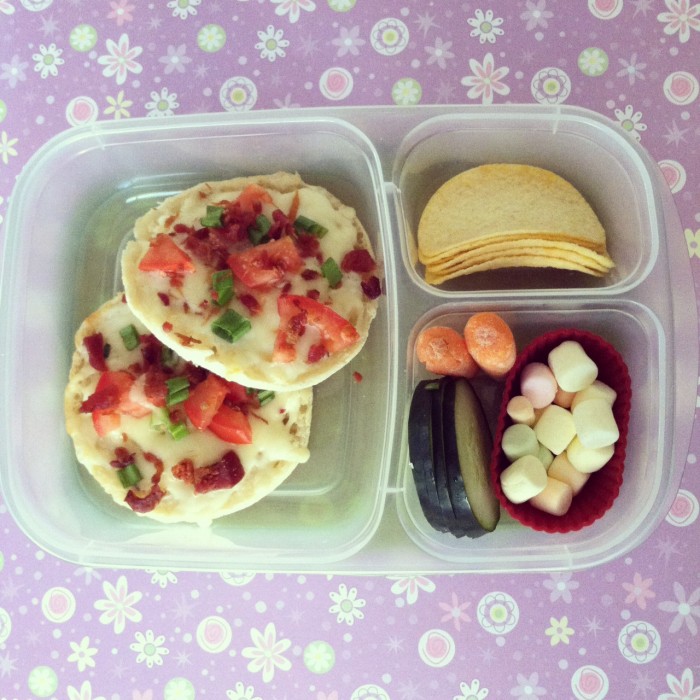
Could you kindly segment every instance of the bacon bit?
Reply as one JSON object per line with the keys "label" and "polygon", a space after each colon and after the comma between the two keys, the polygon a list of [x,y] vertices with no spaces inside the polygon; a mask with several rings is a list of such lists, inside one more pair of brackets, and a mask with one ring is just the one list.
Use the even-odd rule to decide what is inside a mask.
{"label": "bacon bit", "polygon": [[196,494],[207,493],[214,490],[226,489],[231,488],[241,481],[245,474],[244,469],[237,454],[232,451],[227,451],[218,462],[208,466],[196,468],[194,471],[194,489]]}
{"label": "bacon bit", "polygon": [[319,343],[311,346],[308,351],[307,360],[308,363],[315,363],[321,360],[329,354],[323,343]]}
{"label": "bacon bit", "polygon": [[177,223],[173,228],[174,233],[185,234],[189,234],[194,233],[194,228],[190,226],[186,225],[182,223]]}
{"label": "bacon bit", "polygon": [[188,302],[184,302],[182,307],[184,312],[186,314],[190,312],[190,307]]}
{"label": "bacon bit", "polygon": [[190,484],[194,485],[194,475],[195,469],[192,460],[188,459],[184,459],[175,465],[172,470],[173,476],[178,479]]}
{"label": "bacon bit", "polygon": [[239,300],[253,316],[258,315],[262,311],[262,307],[258,300],[251,294],[246,293],[238,295]]}
{"label": "bacon bit", "polygon": [[292,288],[292,286],[291,282],[287,282],[282,288],[281,291],[281,295],[286,295],[290,293]]}
{"label": "bacon bit", "polygon": [[166,307],[170,305],[170,298],[168,294],[163,292],[158,292],[157,295],[162,303]]}
{"label": "bacon bit", "polygon": [[362,248],[352,250],[345,254],[341,263],[341,271],[346,272],[366,273],[373,272],[376,268],[376,263],[367,249]]}
{"label": "bacon bit", "polygon": [[301,274],[302,279],[309,281],[317,279],[322,275],[318,271],[307,268],[307,269],[303,270]]}
{"label": "bacon bit", "polygon": [[178,217],[174,214],[170,216],[165,220],[164,225],[167,228],[169,228],[177,218]]}
{"label": "bacon bit", "polygon": [[356,371],[355,370],[352,374],[352,376],[354,381],[359,384],[363,381],[363,376],[360,372]]}
{"label": "bacon bit", "polygon": [[105,359],[105,347],[104,339],[101,333],[98,332],[87,336],[82,341],[88,355],[89,364],[96,370],[100,372],[104,372],[108,369]]}
{"label": "bacon bit", "polygon": [[114,384],[95,392],[81,403],[79,413],[92,413],[96,411],[112,411],[118,407],[120,399],[120,389]]}
{"label": "bacon bit", "polygon": [[175,334],[181,343],[185,347],[189,347],[193,345],[200,344],[202,341],[193,337],[176,332]]}
{"label": "bacon bit", "polygon": [[306,296],[316,301],[320,300],[320,291],[315,289],[312,289],[307,291]]}
{"label": "bacon bit", "polygon": [[361,287],[363,292],[367,298],[372,300],[378,298],[382,294],[380,280],[376,276],[372,276],[367,280],[361,282]]}
{"label": "bacon bit", "polygon": [[317,257],[320,253],[320,242],[319,238],[307,233],[297,233],[296,240],[297,246],[302,257]]}
{"label": "bacon bit", "polygon": [[151,487],[148,492],[136,491],[134,488],[129,490],[124,500],[135,512],[144,513],[152,511],[162,499],[165,493],[161,488],[159,483],[164,469],[163,462],[153,454],[148,452],[143,455],[145,459],[155,466],[155,471],[151,479]]}
{"label": "bacon bit", "polygon": [[184,281],[184,275],[181,273],[172,273],[168,275],[172,287],[178,289],[182,288]]}
{"label": "bacon bit", "polygon": [[124,293],[121,296],[121,302],[125,304],[127,303],[126,296]]}
{"label": "bacon bit", "polygon": [[162,326],[163,331],[168,332],[168,333],[172,331],[173,327],[172,323],[165,321]]}
{"label": "bacon bit", "polygon": [[129,452],[125,447],[117,447],[114,452],[115,454],[115,459],[110,462],[110,466],[116,469],[120,469],[125,467],[134,462],[134,454]]}

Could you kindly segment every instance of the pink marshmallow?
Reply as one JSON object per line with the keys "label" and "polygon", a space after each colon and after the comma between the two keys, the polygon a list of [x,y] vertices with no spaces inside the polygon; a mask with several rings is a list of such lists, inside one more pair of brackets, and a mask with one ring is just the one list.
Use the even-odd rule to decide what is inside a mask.
{"label": "pink marshmallow", "polygon": [[533,362],[528,364],[523,368],[521,376],[521,394],[528,398],[535,409],[543,408],[551,404],[553,401],[558,389],[557,381],[552,371],[545,363]]}

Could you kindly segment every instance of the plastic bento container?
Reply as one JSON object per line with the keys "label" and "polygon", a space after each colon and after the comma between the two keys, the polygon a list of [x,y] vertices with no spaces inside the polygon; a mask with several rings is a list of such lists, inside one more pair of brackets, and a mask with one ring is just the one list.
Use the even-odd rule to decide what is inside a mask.
{"label": "plastic bento container", "polygon": [[[78,127],[54,138],[35,154],[18,180],[7,214],[0,291],[1,426],[0,482],[9,510],[30,538],[53,554],[80,564],[206,570],[390,573],[554,570],[582,568],[610,561],[642,542],[664,518],[678,488],[690,438],[696,395],[694,384],[680,379],[697,374],[697,316],[687,251],[671,197],[659,171],[646,153],[603,117],[578,108],[509,105],[500,107],[430,106],[398,109],[368,107],[184,116],[159,121],[140,119]],[[157,524],[112,503],[79,467],[63,425],[62,399],[76,330],[83,317],[120,289],[118,256],[136,218],[165,197],[199,181],[278,170],[298,171],[306,181],[323,185],[356,209],[370,235],[385,274],[385,292],[366,347],[349,366],[315,388],[310,462],[300,466],[280,489],[250,508],[216,522],[211,529]],[[473,312],[490,309],[503,314],[513,325],[519,345],[546,331],[571,324],[603,335],[621,352],[630,370],[635,396],[629,431],[628,467],[619,497],[604,518],[576,533],[553,535],[532,531],[504,516],[495,532],[476,540],[458,539],[431,529],[420,510],[406,450],[406,417],[413,386],[427,375],[415,359],[414,342],[423,326],[445,322],[458,326]],[[529,163],[557,171],[581,189],[604,223],[616,271],[600,281],[561,271],[553,276],[490,273],[433,287],[424,282],[415,257],[415,225],[422,206],[440,183],[463,168],[496,161]],[[480,387],[486,403],[497,407],[498,388]]]}

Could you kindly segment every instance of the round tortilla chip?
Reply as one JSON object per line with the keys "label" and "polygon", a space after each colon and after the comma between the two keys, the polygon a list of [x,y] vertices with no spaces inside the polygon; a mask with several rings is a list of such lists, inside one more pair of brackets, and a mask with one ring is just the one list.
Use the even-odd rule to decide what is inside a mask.
{"label": "round tortilla chip", "polygon": [[[134,313],[157,338],[184,358],[225,378],[252,387],[282,391],[314,386],[340,369],[359,353],[367,339],[370,326],[377,312],[378,300],[366,297],[362,286],[369,275],[379,277],[378,269],[366,274],[354,272],[343,273],[342,283],[333,289],[320,271],[321,259],[333,258],[339,266],[347,252],[363,248],[374,258],[371,242],[355,211],[322,187],[307,184],[296,174],[280,172],[272,175],[246,177],[200,184],[166,200],[138,220],[134,229],[135,239],[126,245],[122,258],[122,277],[128,302]],[[170,277],[140,270],[139,264],[153,239],[161,233],[171,233],[177,225],[199,229],[207,207],[234,201],[249,184],[264,187],[275,203],[267,208],[290,212],[298,195],[298,215],[304,215],[329,229],[319,240],[319,258],[305,257],[306,270],[316,276],[287,275],[284,285],[267,290],[249,289],[235,281],[237,294],[227,306],[251,321],[252,329],[233,344],[219,337],[211,331],[212,320],[223,311],[211,305],[211,276],[214,270],[207,262],[191,254],[196,271],[181,277],[181,287],[172,289]],[[277,300],[281,292],[302,295],[312,295],[354,326],[359,338],[354,344],[310,362],[306,361],[309,347],[320,340],[318,331],[310,325],[306,328],[295,360],[287,362],[273,361],[273,352],[279,321]],[[261,307],[259,313],[252,313],[243,294],[254,297]],[[173,240],[182,245],[187,234],[173,234]]]}
{"label": "round tortilla chip", "polygon": [[[254,441],[249,445],[234,445],[220,439],[208,430],[197,430],[190,425],[188,434],[177,441],[166,430],[156,430],[151,425],[151,416],[120,415],[120,426],[100,437],[95,430],[91,413],[81,413],[80,406],[94,391],[101,373],[92,367],[83,340],[94,333],[102,333],[104,341],[111,349],[107,362],[110,370],[125,369],[142,360],[141,346],[127,352],[119,330],[133,323],[140,336],[148,333],[119,295],[104,304],[82,323],[75,336],[75,348],[64,398],[66,428],[73,442],[78,460],[118,505],[130,508],[124,500],[129,490],[122,486],[116,469],[110,465],[119,446],[131,453],[143,477],[138,486],[141,491],[148,491],[156,467],[147,455],[153,455],[162,461],[164,469],[158,484],[165,494],[152,511],[137,514],[163,522],[192,522],[207,526],[213,520],[250,506],[277,488],[299,464],[308,461],[312,408],[312,389],[276,394],[273,399],[249,416]],[[191,460],[194,468],[213,465],[231,450],[237,454],[245,472],[243,478],[231,488],[213,490],[206,493],[195,493],[192,484],[175,476],[172,469],[183,460]]]}
{"label": "round tortilla chip", "polygon": [[605,232],[595,213],[578,190],[567,181],[550,171],[533,166],[516,164],[489,164],[470,169],[455,176],[443,184],[430,198],[420,218],[417,234],[419,258],[423,263],[456,250],[470,250],[486,242],[491,242],[496,238],[503,240],[532,237],[550,240],[561,240],[579,244],[607,257]]}

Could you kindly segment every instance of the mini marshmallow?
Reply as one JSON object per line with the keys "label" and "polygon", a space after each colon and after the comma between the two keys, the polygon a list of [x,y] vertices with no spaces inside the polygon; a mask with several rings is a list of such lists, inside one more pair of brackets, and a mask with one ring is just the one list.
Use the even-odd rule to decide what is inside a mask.
{"label": "mini marshmallow", "polygon": [[539,509],[552,515],[561,516],[567,513],[571,505],[573,498],[573,491],[569,485],[554,478],[548,477],[545,488],[538,494],[530,499],[530,504]]}
{"label": "mini marshmallow", "polygon": [[599,448],[611,445],[619,439],[619,430],[608,399],[598,398],[581,402],[573,409],[572,413],[577,435],[583,446],[589,448]]}
{"label": "mini marshmallow", "polygon": [[520,381],[521,393],[529,399],[534,408],[543,408],[552,403],[557,391],[557,382],[554,375],[549,367],[543,363],[537,362],[533,362],[528,364],[523,368]]}
{"label": "mini marshmallow", "polygon": [[588,448],[583,445],[577,436],[572,441],[566,451],[566,455],[570,463],[578,470],[585,473],[591,473],[599,470],[610,460],[614,453],[614,445],[598,448]]}
{"label": "mini marshmallow", "polygon": [[535,412],[531,402],[528,398],[522,395],[517,395],[510,399],[506,407],[506,411],[510,418],[516,423],[521,423],[530,426],[534,425],[535,421]]}
{"label": "mini marshmallow", "polygon": [[525,424],[517,423],[508,427],[503,433],[501,445],[504,453],[510,461],[514,461],[521,457],[528,455],[537,456],[540,445],[533,429]]}
{"label": "mini marshmallow", "polygon": [[500,474],[500,481],[504,494],[509,501],[515,504],[524,503],[541,492],[547,485],[547,472],[538,458],[531,455],[527,455],[515,461]]}
{"label": "mini marshmallow", "polygon": [[554,458],[548,470],[548,476],[568,484],[571,488],[575,497],[579,493],[589,478],[589,474],[578,470],[572,465],[565,452]]}
{"label": "mini marshmallow", "polygon": [[555,377],[560,388],[565,391],[578,392],[590,385],[597,378],[598,368],[594,361],[588,356],[581,344],[576,341],[565,341],[550,351],[548,358],[548,364]]}
{"label": "mini marshmallow", "polygon": [[540,444],[539,446],[538,457],[545,467],[548,471],[554,459],[554,456],[551,451],[544,446]]}
{"label": "mini marshmallow", "polygon": [[569,410],[553,404],[545,408],[534,427],[535,434],[540,443],[551,451],[554,455],[558,455],[565,450],[576,434],[573,416]]}
{"label": "mini marshmallow", "polygon": [[616,400],[617,394],[611,387],[599,380],[595,380],[590,386],[580,391],[575,393],[571,406],[572,409],[579,403],[586,400],[593,399],[605,399],[611,407]]}
{"label": "mini marshmallow", "polygon": [[574,399],[577,394],[576,392],[571,392],[565,391],[560,388],[559,387],[553,400],[553,403],[567,409],[571,407]]}

